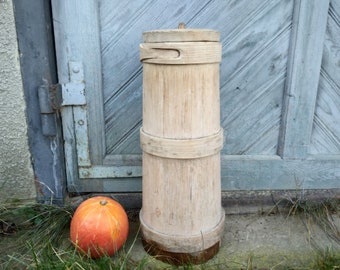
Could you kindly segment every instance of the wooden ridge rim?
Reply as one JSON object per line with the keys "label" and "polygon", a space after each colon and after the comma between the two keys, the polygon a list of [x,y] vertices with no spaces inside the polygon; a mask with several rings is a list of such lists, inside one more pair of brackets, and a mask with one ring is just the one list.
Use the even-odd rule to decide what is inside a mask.
{"label": "wooden ridge rim", "polygon": [[143,33],[143,42],[154,42],[158,43],[167,42],[192,42],[205,41],[218,42],[220,39],[220,33],[217,31],[209,29],[165,29],[163,30],[156,30],[148,31]]}
{"label": "wooden ridge rim", "polygon": [[213,155],[217,153],[222,149],[223,145],[223,130],[222,128],[216,133],[212,135],[204,137],[199,138],[185,139],[172,139],[159,137],[151,135],[147,133],[141,127],[140,132],[140,140],[143,151],[152,155],[158,156],[166,158],[181,159],[187,159],[200,158]]}

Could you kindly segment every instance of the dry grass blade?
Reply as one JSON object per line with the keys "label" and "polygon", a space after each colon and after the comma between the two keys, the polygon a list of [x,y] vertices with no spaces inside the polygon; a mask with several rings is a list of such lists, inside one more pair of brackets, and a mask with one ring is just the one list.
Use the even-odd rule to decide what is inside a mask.
{"label": "dry grass blade", "polygon": [[[8,245],[0,245],[0,265],[10,265],[8,261],[9,261],[16,265],[21,265],[21,268],[32,259],[37,263],[40,253],[51,243],[58,245],[63,237],[63,233],[68,226],[72,216],[72,212],[70,208],[64,207],[60,207],[53,205],[46,205],[35,203],[19,205],[16,204],[8,205],[3,205],[0,210],[0,220],[12,225],[15,230],[11,235],[4,235],[2,241],[8,243]],[[9,269],[13,267],[5,266]]]}

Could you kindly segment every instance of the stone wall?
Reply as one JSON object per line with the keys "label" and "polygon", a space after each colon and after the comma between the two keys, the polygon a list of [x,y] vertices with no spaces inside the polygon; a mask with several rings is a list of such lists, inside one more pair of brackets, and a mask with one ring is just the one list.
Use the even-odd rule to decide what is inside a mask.
{"label": "stone wall", "polygon": [[13,4],[11,0],[0,0],[0,201],[23,199],[28,200],[36,198],[36,193],[34,183],[34,175],[32,167],[27,135],[26,106],[23,91],[16,32],[13,8]]}

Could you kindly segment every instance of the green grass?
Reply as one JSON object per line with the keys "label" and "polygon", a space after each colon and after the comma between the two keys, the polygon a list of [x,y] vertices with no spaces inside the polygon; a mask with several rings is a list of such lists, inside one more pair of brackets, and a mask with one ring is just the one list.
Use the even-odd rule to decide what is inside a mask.
{"label": "green grass", "polygon": [[72,217],[73,211],[70,207],[60,207],[52,205],[33,204],[19,205],[12,205],[8,206],[3,206],[0,210],[0,224],[2,224],[2,229],[0,232],[0,269],[95,269],[142,269],[147,261],[143,259],[138,262],[134,262],[129,255],[130,250],[126,250],[126,247],[122,248],[115,256],[111,257],[105,256],[99,259],[95,260],[78,252],[69,240],[68,231],[69,225]]}
{"label": "green grass", "polygon": [[319,251],[319,253],[316,259],[315,258],[314,266],[313,264],[314,269],[325,270],[331,270],[340,269],[340,254],[336,253],[332,250],[331,249],[327,249],[324,251]]}

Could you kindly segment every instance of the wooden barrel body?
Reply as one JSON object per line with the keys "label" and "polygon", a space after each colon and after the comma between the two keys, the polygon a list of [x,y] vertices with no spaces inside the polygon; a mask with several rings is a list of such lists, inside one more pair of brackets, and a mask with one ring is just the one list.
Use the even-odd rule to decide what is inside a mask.
{"label": "wooden barrel body", "polygon": [[144,245],[147,251],[161,259],[177,263],[200,263],[210,258],[218,251],[224,226],[224,212],[221,206],[220,153],[223,143],[223,131],[220,126],[219,77],[219,66],[221,59],[221,46],[218,32],[209,30],[181,30],[150,31],[143,34],[143,43],[140,47],[141,60],[143,64],[143,126],[140,132],[141,145],[143,152],[143,203],[140,215],[141,227]]}

